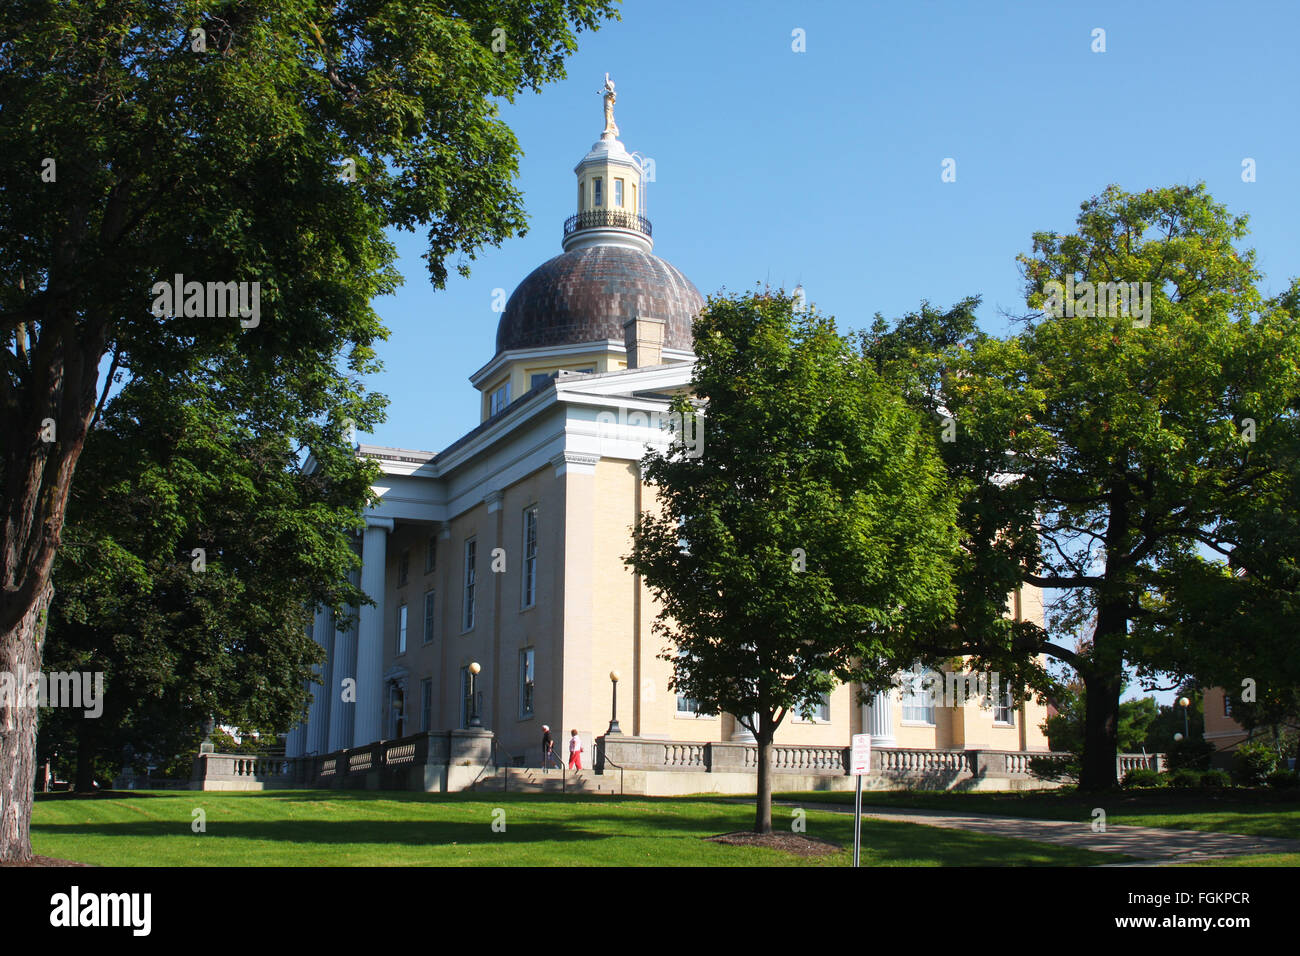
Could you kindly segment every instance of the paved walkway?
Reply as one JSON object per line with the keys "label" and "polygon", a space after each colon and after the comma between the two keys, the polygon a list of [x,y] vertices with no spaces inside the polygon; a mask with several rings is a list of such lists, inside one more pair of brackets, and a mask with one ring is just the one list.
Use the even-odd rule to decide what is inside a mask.
{"label": "paved walkway", "polygon": [[[1134,862],[1105,864],[1111,866],[1145,866],[1188,862],[1257,853],[1300,853],[1300,840],[1192,830],[1183,830],[1107,824],[1105,832],[1093,832],[1090,822],[1061,821],[976,814],[955,814],[919,809],[872,809],[864,805],[863,816],[875,819],[981,832],[996,836],[1043,842],[1095,851],[1124,854],[1134,858]],[[852,806],[787,801],[773,801],[782,805],[852,814]]]}

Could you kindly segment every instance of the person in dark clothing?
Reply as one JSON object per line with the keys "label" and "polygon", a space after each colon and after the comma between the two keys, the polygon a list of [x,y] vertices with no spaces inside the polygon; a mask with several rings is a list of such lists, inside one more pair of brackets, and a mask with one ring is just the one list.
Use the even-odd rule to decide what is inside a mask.
{"label": "person in dark clothing", "polygon": [[552,736],[548,725],[543,725],[542,750],[543,754],[542,761],[544,772],[549,769],[550,762],[555,761],[558,765],[559,761],[553,750],[554,745]]}

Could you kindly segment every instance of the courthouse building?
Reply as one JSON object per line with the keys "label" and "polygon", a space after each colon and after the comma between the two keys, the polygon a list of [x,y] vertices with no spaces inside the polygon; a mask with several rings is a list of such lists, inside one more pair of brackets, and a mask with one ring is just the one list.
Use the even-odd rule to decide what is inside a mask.
{"label": "courthouse building", "polygon": [[[425,731],[468,727],[476,714],[512,762],[539,765],[542,725],[548,723],[561,747],[574,727],[585,739],[588,754],[611,720],[611,672],[618,673],[618,719],[627,736],[671,741],[720,742],[753,739],[731,715],[697,714],[694,702],[669,691],[671,665],[659,657],[664,641],[651,631],[657,607],[644,583],[624,564],[637,514],[651,506],[652,490],[640,479],[639,462],[648,447],[667,447],[670,436],[661,425],[672,396],[688,389],[692,374],[692,320],[705,304],[695,284],[655,253],[641,164],[620,142],[608,83],[604,132],[576,166],[576,210],[563,225],[562,253],[539,266],[516,287],[498,323],[495,353],[468,378],[481,395],[481,421],[440,452],[360,445],[357,453],[380,464],[379,504],[365,514],[359,585],[376,603],[360,609],[355,629],[342,630],[328,613],[317,613],[312,633],[327,655],[308,721],[288,735],[287,756],[322,754]],[[1042,705],[1001,700],[945,708],[910,686],[860,704],[854,686],[841,686],[814,713],[785,720],[776,743],[845,746],[853,733],[870,733],[877,747],[1046,751]],[[1041,621],[1041,595],[1028,586],[1010,598],[1009,613]],[[472,664],[478,664],[477,702],[470,697]],[[348,678],[356,680],[355,701],[343,692]]]}

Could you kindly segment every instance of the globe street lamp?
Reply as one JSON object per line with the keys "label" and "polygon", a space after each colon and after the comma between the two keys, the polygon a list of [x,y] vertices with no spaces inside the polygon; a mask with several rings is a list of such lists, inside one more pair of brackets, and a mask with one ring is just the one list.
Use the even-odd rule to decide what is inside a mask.
{"label": "globe street lamp", "polygon": [[609,675],[612,686],[612,707],[611,720],[605,735],[622,735],[617,718],[617,687],[620,676],[617,670],[612,670]]}
{"label": "globe street lamp", "polygon": [[471,713],[469,724],[469,728],[481,728],[482,725],[478,710],[478,698],[476,688],[477,675],[481,672],[481,665],[477,662],[473,662],[469,665],[470,679]]}
{"label": "globe street lamp", "polygon": [[1190,736],[1188,717],[1188,710],[1190,705],[1190,701],[1188,697],[1184,696],[1177,700],[1177,705],[1183,708],[1184,722],[1184,732],[1183,737],[1186,738]]}

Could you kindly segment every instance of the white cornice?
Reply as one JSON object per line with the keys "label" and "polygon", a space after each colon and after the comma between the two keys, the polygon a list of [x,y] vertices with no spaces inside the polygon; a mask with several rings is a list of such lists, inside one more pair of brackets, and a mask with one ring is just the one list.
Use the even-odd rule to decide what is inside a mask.
{"label": "white cornice", "polygon": [[[610,339],[603,339],[569,345],[508,350],[496,354],[491,361],[472,374],[468,379],[477,388],[486,380],[497,374],[507,365],[517,360],[552,357],[559,358],[596,352],[609,352],[626,355],[625,341]],[[694,362],[695,356],[691,351],[664,347],[661,354],[666,362],[677,363]]]}

